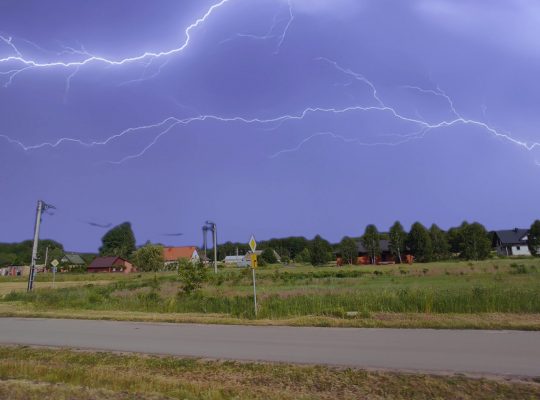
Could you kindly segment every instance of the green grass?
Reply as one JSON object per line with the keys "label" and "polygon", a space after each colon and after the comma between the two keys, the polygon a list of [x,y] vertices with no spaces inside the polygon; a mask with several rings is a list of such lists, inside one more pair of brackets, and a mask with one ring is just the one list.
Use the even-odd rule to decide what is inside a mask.
{"label": "green grass", "polygon": [[[275,320],[306,316],[322,316],[346,318],[349,311],[368,316],[372,313],[469,314],[494,313],[540,314],[540,262],[536,259],[510,260],[502,259],[479,262],[463,262],[365,267],[357,266],[315,268],[306,266],[294,267],[268,267],[257,270],[259,310],[258,318]],[[33,293],[14,291],[5,295],[1,301],[7,304],[14,302],[31,305],[36,310],[60,310],[64,309],[133,312],[218,314],[243,319],[254,319],[254,313],[250,270],[224,269],[216,276],[210,273],[210,279],[201,291],[188,296],[181,293],[182,284],[174,273],[159,274],[157,281],[152,274],[117,275],[111,274],[90,275],[86,274],[74,276],[74,280],[81,282],[82,286],[54,289],[39,289],[39,280]],[[102,285],[86,284],[90,277],[114,279],[112,283]]]}
{"label": "green grass", "polygon": [[316,366],[301,366],[282,364],[215,361],[167,357],[111,354],[103,352],[85,352],[17,347],[0,347],[0,397],[12,400],[27,399],[69,399],[74,400],[99,399],[205,399],[209,400],[252,399],[445,399],[535,399],[540,397],[540,385],[526,381],[510,381],[483,379],[473,379],[460,375],[437,376],[422,374],[405,374]]}

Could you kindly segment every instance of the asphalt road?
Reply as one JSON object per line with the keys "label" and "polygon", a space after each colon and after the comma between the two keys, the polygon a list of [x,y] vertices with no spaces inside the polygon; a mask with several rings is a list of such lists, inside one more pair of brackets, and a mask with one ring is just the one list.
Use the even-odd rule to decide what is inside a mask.
{"label": "asphalt road", "polygon": [[101,321],[42,319],[0,318],[0,344],[35,345],[187,356],[207,358],[336,365],[353,367],[442,373],[453,372],[476,374],[540,377],[540,332],[406,329],[399,330],[385,329],[269,327],[143,323]]}

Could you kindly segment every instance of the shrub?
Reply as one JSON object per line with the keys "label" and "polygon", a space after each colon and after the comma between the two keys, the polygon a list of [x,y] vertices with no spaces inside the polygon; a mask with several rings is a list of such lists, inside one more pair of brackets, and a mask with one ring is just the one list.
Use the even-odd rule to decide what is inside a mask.
{"label": "shrub", "polygon": [[202,262],[197,263],[193,263],[189,262],[179,269],[179,278],[183,285],[182,289],[184,293],[189,294],[201,288],[203,283],[207,280],[207,272],[205,267]]}
{"label": "shrub", "polygon": [[525,274],[528,272],[526,266],[522,264],[520,264],[512,263],[510,266],[511,270],[510,273],[515,274]]}

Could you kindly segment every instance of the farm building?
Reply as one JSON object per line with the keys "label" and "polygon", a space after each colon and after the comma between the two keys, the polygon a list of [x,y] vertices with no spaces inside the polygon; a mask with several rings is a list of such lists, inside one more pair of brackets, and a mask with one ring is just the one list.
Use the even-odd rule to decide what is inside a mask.
{"label": "farm building", "polygon": [[[0,276],[28,276],[30,271],[30,266],[9,266],[4,268],[0,268]],[[37,267],[35,272],[40,272]]]}
{"label": "farm building", "polygon": [[[398,262],[397,258],[393,256],[390,250],[390,244],[389,240],[382,239],[379,241],[380,255],[376,257],[376,264],[392,264]],[[368,251],[364,246],[361,241],[357,241],[357,245],[358,251],[357,259],[352,263],[359,265],[366,265],[370,264],[370,257]],[[402,255],[402,262],[411,264],[413,261],[413,256],[408,253],[404,251]],[[346,263],[339,251],[336,255],[336,261],[337,265],[342,265]]]}
{"label": "farm building", "polygon": [[192,262],[198,262],[200,259],[199,255],[195,246],[185,246],[181,247],[163,247],[163,256],[165,265],[169,265],[176,262],[180,259],[184,259],[188,260]]}
{"label": "farm building", "polygon": [[97,257],[88,265],[87,270],[90,273],[129,273],[137,271],[136,267],[128,261],[120,257],[112,256],[106,257]]}
{"label": "farm building", "polygon": [[78,267],[83,266],[86,264],[85,262],[79,254],[71,253],[66,253],[62,258],[60,261],[61,263],[66,265],[70,268]]}
{"label": "farm building", "polygon": [[245,256],[243,255],[236,255],[232,256],[226,256],[223,262],[226,265],[235,265],[239,266],[244,262],[245,258]]}
{"label": "farm building", "polygon": [[529,229],[524,229],[515,228],[511,230],[503,230],[495,231],[493,235],[493,245],[496,249],[498,255],[503,256],[530,256],[531,254],[528,245],[528,237]]}

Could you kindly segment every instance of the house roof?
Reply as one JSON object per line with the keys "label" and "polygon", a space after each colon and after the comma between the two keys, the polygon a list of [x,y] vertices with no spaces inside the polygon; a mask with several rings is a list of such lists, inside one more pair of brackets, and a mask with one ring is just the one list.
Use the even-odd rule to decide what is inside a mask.
{"label": "house roof", "polygon": [[515,228],[511,230],[503,230],[495,231],[495,233],[503,245],[516,244],[525,244],[528,242],[525,240],[521,240],[528,234],[529,230],[527,229]]}
{"label": "house roof", "polygon": [[196,251],[196,246],[185,246],[183,247],[163,247],[163,253],[164,261],[176,261],[183,258],[191,259]]}
{"label": "house roof", "polygon": [[106,257],[98,257],[93,260],[88,266],[88,268],[108,268],[114,265],[114,264],[117,260],[128,261],[124,259],[123,258],[114,256],[108,256]]}
{"label": "house roof", "polygon": [[85,262],[80,255],[76,254],[71,254],[65,253],[63,259],[66,259],[68,263],[70,263],[74,265],[80,265],[85,264]]}

